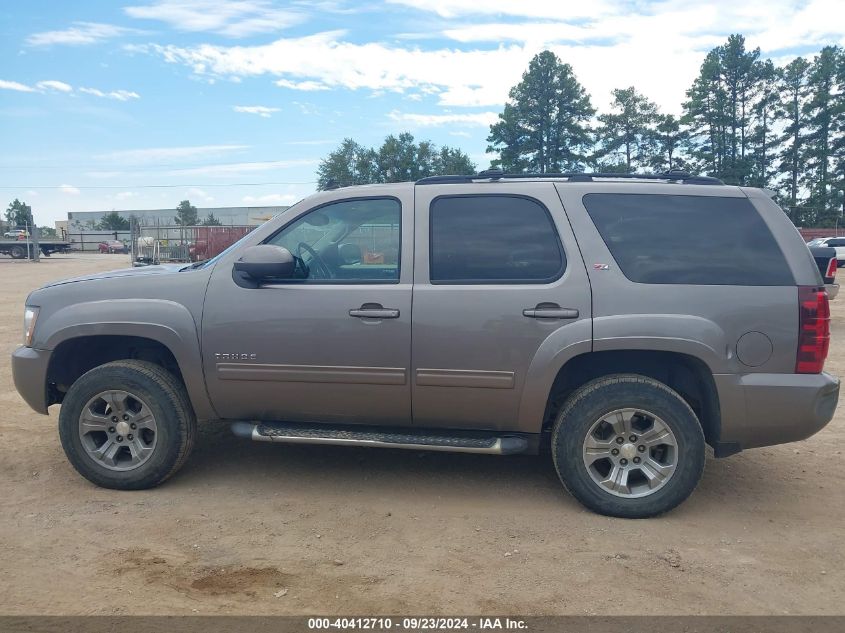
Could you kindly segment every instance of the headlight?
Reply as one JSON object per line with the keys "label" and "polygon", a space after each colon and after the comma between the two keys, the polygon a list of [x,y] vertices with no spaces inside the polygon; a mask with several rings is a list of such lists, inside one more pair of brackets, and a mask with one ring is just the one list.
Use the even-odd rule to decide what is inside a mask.
{"label": "headlight", "polygon": [[36,322],[39,311],[39,307],[30,306],[26,306],[24,316],[24,346],[31,347]]}

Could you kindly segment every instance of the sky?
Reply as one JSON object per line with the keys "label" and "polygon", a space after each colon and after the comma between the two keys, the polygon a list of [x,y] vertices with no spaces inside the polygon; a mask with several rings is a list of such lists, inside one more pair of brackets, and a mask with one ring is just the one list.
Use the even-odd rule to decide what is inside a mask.
{"label": "sky", "polygon": [[198,207],[290,204],[315,191],[317,164],[347,136],[365,145],[378,145],[387,134],[409,131],[417,138],[463,149],[483,170],[492,157],[486,153],[488,129],[533,55],[548,47],[572,67],[600,110],[608,108],[612,88],[635,86],[668,113],[677,113],[706,53],[737,31],[777,63],[813,54],[826,44],[845,44],[845,0],[674,0],[665,3],[646,0],[386,0],[380,2],[241,0],[32,0],[0,4],[0,133],[5,151],[0,160],[0,200],[22,199],[31,205],[38,225],[51,225],[71,211],[176,207],[185,198]]}

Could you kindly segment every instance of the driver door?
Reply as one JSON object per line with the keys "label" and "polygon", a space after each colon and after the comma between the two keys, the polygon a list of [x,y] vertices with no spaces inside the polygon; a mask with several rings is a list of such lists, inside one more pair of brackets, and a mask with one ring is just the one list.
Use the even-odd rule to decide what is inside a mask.
{"label": "driver door", "polygon": [[405,425],[411,422],[410,381],[413,189],[393,187],[389,196],[339,199],[296,215],[262,243],[281,245],[300,258],[297,279],[275,280],[252,289],[239,286],[233,278],[231,264],[216,266],[209,284],[203,316],[203,357],[210,397],[220,417],[231,419]]}

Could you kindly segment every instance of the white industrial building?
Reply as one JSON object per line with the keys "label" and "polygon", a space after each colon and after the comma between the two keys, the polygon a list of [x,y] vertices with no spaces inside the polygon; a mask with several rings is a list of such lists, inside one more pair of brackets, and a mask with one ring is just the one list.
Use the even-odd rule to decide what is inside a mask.
{"label": "white industrial building", "polygon": [[[221,224],[227,226],[255,226],[260,224],[288,208],[287,206],[261,206],[259,207],[225,207],[203,208],[197,207],[197,214],[200,222],[212,213]],[[171,226],[177,223],[174,219],[177,213],[175,208],[163,209],[118,210],[117,213],[127,219],[134,216],[140,226]],[[110,209],[105,211],[78,211],[68,212],[67,224],[61,227],[69,234],[95,230],[104,216],[112,212]]]}

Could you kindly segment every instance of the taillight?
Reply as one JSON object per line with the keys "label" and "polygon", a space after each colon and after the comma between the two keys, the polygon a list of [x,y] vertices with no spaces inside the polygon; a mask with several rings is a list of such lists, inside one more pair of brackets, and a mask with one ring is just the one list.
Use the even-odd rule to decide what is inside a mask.
{"label": "taillight", "polygon": [[799,310],[799,333],[795,373],[810,374],[820,373],[823,369],[824,363],[828,353],[830,338],[830,314],[828,296],[824,289],[813,286],[798,286]]}
{"label": "taillight", "polygon": [[825,274],[825,278],[835,278],[837,270],[837,262],[836,258],[831,258],[826,272]]}

